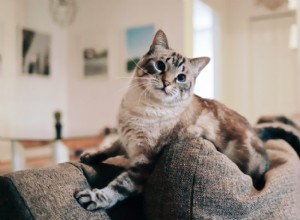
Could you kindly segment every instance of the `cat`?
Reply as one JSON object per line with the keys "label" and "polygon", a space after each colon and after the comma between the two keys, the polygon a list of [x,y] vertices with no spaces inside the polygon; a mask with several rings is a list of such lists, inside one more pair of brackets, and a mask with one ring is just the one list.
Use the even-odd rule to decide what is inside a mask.
{"label": "cat", "polygon": [[255,183],[261,180],[269,165],[267,153],[262,143],[246,119],[219,102],[198,97],[193,94],[196,79],[201,70],[209,63],[210,59],[206,57],[188,59],[176,52],[169,47],[167,37],[163,31],[159,30],[155,35],[149,51],[144,55],[138,63],[130,85],[121,103],[118,118],[120,137],[111,147],[93,154],[87,153],[82,155],[81,160],[86,163],[91,163],[104,160],[117,155],[126,155],[129,160],[129,168],[117,177],[103,189],[86,189],[75,193],[75,198],[86,210],[108,209],[118,202],[133,194],[142,192],[143,187],[155,164],[155,159],[164,146],[169,143],[174,137],[187,136],[207,139],[213,143],[219,151],[226,155],[246,174],[250,175]]}

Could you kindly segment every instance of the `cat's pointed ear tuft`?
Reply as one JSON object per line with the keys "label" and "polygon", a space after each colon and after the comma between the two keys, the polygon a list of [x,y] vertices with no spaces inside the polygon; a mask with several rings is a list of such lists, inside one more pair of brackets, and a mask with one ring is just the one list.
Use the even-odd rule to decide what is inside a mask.
{"label": "cat's pointed ear tuft", "polygon": [[169,49],[168,41],[166,36],[164,32],[162,30],[158,30],[155,35],[153,39],[152,46],[151,44],[150,51],[148,52],[152,52],[156,50]]}
{"label": "cat's pointed ear tuft", "polygon": [[198,58],[194,58],[190,59],[190,63],[191,63],[193,68],[196,75],[197,77],[199,74],[205,66],[209,63],[210,59],[209,57],[200,57]]}

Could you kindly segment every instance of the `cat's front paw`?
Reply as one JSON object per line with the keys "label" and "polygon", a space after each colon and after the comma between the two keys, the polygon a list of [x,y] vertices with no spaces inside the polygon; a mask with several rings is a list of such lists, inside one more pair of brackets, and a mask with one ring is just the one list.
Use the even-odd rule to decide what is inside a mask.
{"label": "cat's front paw", "polygon": [[194,125],[190,125],[189,128],[188,126],[186,131],[189,136],[196,137],[198,138],[204,135],[202,134],[204,133],[202,128],[199,126]]}
{"label": "cat's front paw", "polygon": [[93,156],[97,153],[87,152],[83,152],[80,156],[80,162],[84,163],[85,164],[93,164],[97,162],[95,161],[97,161],[95,156]]}
{"label": "cat's front paw", "polygon": [[90,211],[93,211],[99,209],[105,209],[109,208],[115,204],[111,199],[104,189],[101,190],[97,189],[89,190],[91,189],[86,189],[75,193],[75,197],[79,204],[86,209]]}

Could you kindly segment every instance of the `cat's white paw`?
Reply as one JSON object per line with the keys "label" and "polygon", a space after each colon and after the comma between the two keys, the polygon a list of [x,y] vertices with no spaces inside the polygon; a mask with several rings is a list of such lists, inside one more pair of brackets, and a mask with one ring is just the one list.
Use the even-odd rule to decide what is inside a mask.
{"label": "cat's white paw", "polygon": [[88,152],[83,152],[80,156],[80,160],[82,163],[89,164],[94,164],[98,162],[100,162],[100,158],[98,152],[90,152],[86,151]]}
{"label": "cat's white paw", "polygon": [[194,137],[199,137],[203,136],[203,129],[199,126],[194,125],[190,125],[189,127],[188,125],[186,132],[187,130],[187,134]]}
{"label": "cat's white paw", "polygon": [[186,128],[180,130],[178,134],[179,140],[183,140],[188,137],[197,138],[202,137],[203,135],[203,129],[198,126],[194,125],[191,125]]}
{"label": "cat's white paw", "polygon": [[105,209],[109,208],[115,204],[110,197],[110,195],[108,195],[104,189],[101,190],[97,189],[89,190],[91,189],[85,189],[87,190],[83,190],[76,193],[75,196],[76,199],[81,206],[90,211],[93,211],[99,209]]}

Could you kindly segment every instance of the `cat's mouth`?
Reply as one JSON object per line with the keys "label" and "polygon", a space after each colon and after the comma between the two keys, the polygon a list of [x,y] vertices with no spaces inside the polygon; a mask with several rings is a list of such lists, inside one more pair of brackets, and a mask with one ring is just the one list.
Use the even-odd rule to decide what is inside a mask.
{"label": "cat's mouth", "polygon": [[161,91],[167,95],[168,95],[168,94],[165,87],[164,87],[160,89]]}
{"label": "cat's mouth", "polygon": [[158,94],[162,94],[162,93],[168,96],[170,96],[174,95],[172,91],[172,86],[170,84],[162,83],[161,84],[157,83],[158,84],[153,85],[154,90],[158,92]]}
{"label": "cat's mouth", "polygon": [[164,87],[157,89],[159,90],[165,94],[169,96],[172,95],[168,87],[162,86]]}

